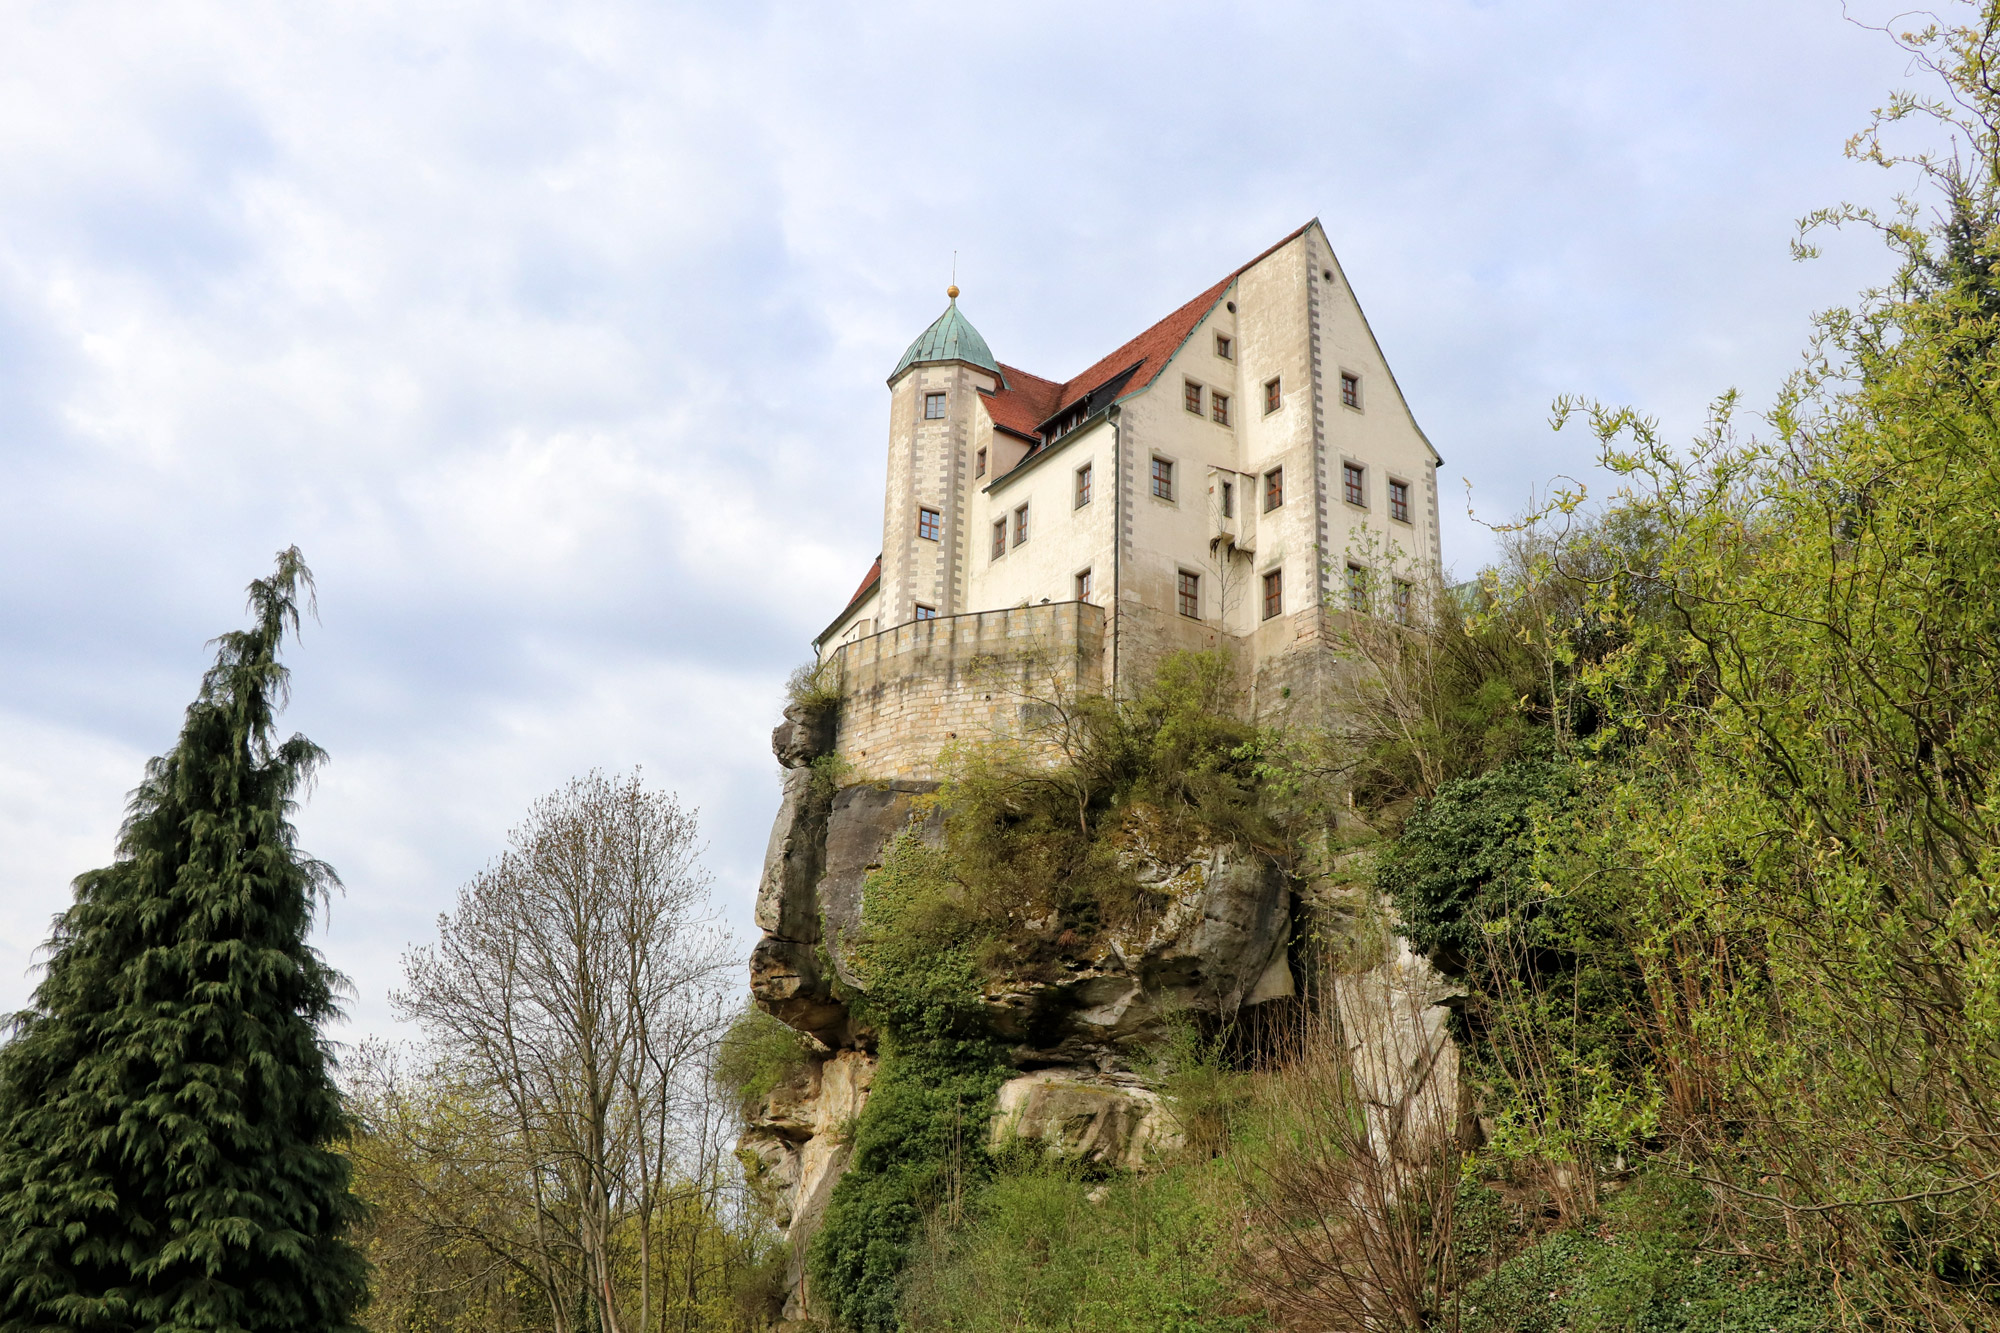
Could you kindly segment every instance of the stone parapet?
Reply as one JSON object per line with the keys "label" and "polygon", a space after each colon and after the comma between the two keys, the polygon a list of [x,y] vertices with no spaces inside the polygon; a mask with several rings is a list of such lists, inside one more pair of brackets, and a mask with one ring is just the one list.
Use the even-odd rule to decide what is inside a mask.
{"label": "stone parapet", "polygon": [[1006,738],[1031,742],[1052,698],[1105,689],[1106,614],[1102,607],[1074,600],[913,621],[842,646],[833,655],[842,694],[834,749],[852,780],[937,777],[937,757],[952,742],[974,743]]}

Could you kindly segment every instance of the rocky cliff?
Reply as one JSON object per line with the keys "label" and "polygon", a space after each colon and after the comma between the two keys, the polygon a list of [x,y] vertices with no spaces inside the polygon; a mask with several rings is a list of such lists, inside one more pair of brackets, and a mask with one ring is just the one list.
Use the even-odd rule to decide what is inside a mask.
{"label": "rocky cliff", "polygon": [[[1119,829],[1120,863],[1164,906],[1141,927],[1111,931],[1032,976],[993,977],[982,996],[991,1029],[1005,1040],[1016,1074],[1001,1087],[988,1133],[995,1145],[1015,1136],[1108,1166],[1135,1169],[1179,1140],[1173,1116],[1143,1076],[1144,1052],[1190,1015],[1225,1020],[1296,993],[1293,945],[1308,903],[1341,935],[1334,948],[1344,960],[1333,990],[1357,1084],[1384,1139],[1427,1125],[1447,1133],[1458,1104],[1456,1053],[1445,1028],[1450,987],[1383,924],[1371,890],[1328,880],[1303,883],[1289,859],[1266,852],[1156,838],[1141,814]],[[752,993],[759,1006],[815,1040],[815,1054],[750,1120],[741,1143],[793,1244],[790,1318],[803,1315],[803,1254],[847,1160],[847,1131],[866,1104],[876,1065],[875,1036],[842,999],[867,989],[848,948],[860,925],[863,886],[899,833],[939,840],[940,817],[921,800],[937,784],[907,779],[837,785],[813,762],[831,751],[832,729],[825,716],[794,705],[772,739],[784,772],[782,802],[771,834],[755,913],[761,936],[750,958]]]}

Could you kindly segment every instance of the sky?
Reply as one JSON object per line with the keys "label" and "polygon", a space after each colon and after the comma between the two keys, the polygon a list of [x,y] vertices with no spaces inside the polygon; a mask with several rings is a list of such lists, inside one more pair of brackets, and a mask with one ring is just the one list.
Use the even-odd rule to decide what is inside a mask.
{"label": "sky", "polygon": [[243,587],[296,542],[318,579],[318,611],[289,655],[295,695],[284,720],[332,756],[298,821],[303,844],[342,875],[317,943],[354,985],[341,1038],[401,1032],[390,1000],[405,949],[421,942],[535,799],[589,768],[642,773],[700,811],[717,908],[747,952],[754,888],[779,790],[768,742],[785,679],[879,550],[890,368],[942,308],[955,257],[962,309],[1005,362],[1065,379],[1311,217],[1320,217],[1420,423],[1443,456],[1445,561],[1468,577],[1493,550],[1490,530],[1562,474],[1594,482],[1590,438],[1547,421],[1559,393],[1634,404],[1684,438],[1724,389],[1767,404],[1804,349],[1813,315],[1887,276],[1887,253],[1868,235],[1838,235],[1815,262],[1788,258],[1796,221],[1815,207],[1886,199],[1894,178],[1843,159],[1842,144],[1910,73],[1905,56],[1826,0],[1607,5],[1598,0],[1405,0],[1401,3],[765,3],[148,0],[126,4],[0,0],[0,1010],[28,1003],[39,950],[78,873],[110,861],[125,801],[148,757],[170,748],[217,634],[244,624]]}

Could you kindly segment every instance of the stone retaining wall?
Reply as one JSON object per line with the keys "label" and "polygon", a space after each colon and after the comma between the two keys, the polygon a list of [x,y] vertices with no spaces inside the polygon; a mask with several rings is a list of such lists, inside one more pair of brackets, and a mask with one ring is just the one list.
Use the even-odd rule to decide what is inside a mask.
{"label": "stone retaining wall", "polygon": [[953,741],[976,742],[1007,737],[1032,741],[1034,729],[1046,719],[1046,703],[1058,692],[1100,692],[1106,679],[1104,608],[1081,602],[1064,602],[942,617],[908,623],[844,645],[834,653],[842,694],[834,752],[849,768],[848,780],[937,777],[938,754]]}

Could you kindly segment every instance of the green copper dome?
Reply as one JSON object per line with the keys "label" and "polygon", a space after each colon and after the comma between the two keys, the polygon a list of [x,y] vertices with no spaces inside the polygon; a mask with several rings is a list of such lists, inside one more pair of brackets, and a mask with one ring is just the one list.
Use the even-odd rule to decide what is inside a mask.
{"label": "green copper dome", "polygon": [[925,363],[963,361],[999,375],[999,367],[984,339],[958,310],[955,287],[947,310],[909,346],[889,378],[892,382],[911,366]]}

